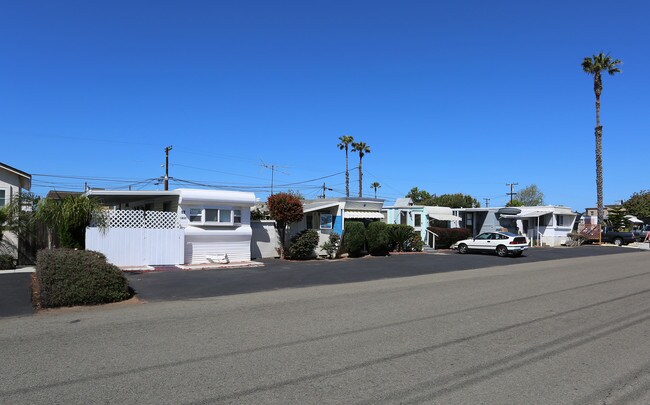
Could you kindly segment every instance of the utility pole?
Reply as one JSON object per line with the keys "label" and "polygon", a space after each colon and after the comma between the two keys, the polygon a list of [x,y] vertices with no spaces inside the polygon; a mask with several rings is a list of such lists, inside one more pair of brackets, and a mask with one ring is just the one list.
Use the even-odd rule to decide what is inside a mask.
{"label": "utility pole", "polygon": [[173,150],[171,145],[166,147],[165,148],[165,153],[166,157],[165,166],[164,188],[165,191],[169,190],[168,189],[168,183],[169,177],[168,173],[169,163],[169,151]]}
{"label": "utility pole", "polygon": [[514,186],[518,185],[518,183],[506,183],[507,188],[509,185],[510,189],[510,193],[507,193],[505,194],[510,196],[510,202],[514,201],[513,200],[513,196],[517,194],[517,193],[514,192]]}
{"label": "utility pole", "polygon": [[486,203],[485,207],[488,208],[489,206],[489,204],[490,198],[483,198],[485,201],[485,205]]}
{"label": "utility pole", "polygon": [[324,199],[326,198],[326,193],[325,195],[326,190],[330,191],[334,191],[333,190],[332,188],[327,188],[325,182],[324,182],[322,187],[322,193],[321,198]]}

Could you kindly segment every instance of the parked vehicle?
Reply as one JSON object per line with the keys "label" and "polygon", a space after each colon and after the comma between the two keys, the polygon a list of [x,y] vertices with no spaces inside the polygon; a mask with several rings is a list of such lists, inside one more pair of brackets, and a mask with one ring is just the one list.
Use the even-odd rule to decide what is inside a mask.
{"label": "parked vehicle", "polygon": [[627,245],[636,241],[635,235],[631,232],[624,232],[614,231],[606,226],[602,228],[601,235],[601,241],[611,243],[617,246]]}
{"label": "parked vehicle", "polygon": [[650,224],[646,224],[641,226],[641,228],[634,230],[633,231],[636,241],[640,242],[644,241],[647,235],[650,230]]}
{"label": "parked vehicle", "polygon": [[528,247],[528,241],[526,237],[507,232],[484,232],[473,238],[459,241],[452,245],[452,249],[457,249],[460,254],[464,254],[473,251],[494,252],[501,257],[505,257],[511,254],[516,257],[521,256]]}

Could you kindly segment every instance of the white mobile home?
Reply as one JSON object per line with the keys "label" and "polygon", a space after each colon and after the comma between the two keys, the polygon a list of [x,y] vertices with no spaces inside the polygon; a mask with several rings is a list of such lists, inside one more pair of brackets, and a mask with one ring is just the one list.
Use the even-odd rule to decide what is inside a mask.
{"label": "white mobile home", "polygon": [[107,211],[108,226],[104,231],[96,227],[89,227],[86,236],[86,249],[103,252],[112,263],[123,266],[178,264],[198,264],[216,261],[244,262],[251,260],[251,243],[250,208],[255,204],[255,195],[250,192],[190,189],[177,189],[168,191],[130,191],[90,190],[87,194],[95,197],[111,209]]}
{"label": "white mobile home", "polygon": [[570,207],[558,206],[524,206],[521,207],[462,208],[454,210],[461,219],[459,227],[470,229],[473,235],[485,232],[504,230],[517,234],[526,235],[533,245],[546,246],[559,246],[567,242],[568,234],[572,230],[577,214],[571,211]]}

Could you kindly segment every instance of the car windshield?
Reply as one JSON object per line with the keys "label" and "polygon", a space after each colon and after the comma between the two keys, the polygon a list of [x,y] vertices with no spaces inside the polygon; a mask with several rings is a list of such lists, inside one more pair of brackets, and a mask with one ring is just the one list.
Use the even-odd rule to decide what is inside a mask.
{"label": "car windshield", "polygon": [[501,234],[511,237],[515,237],[520,236],[513,233],[507,232],[501,232]]}

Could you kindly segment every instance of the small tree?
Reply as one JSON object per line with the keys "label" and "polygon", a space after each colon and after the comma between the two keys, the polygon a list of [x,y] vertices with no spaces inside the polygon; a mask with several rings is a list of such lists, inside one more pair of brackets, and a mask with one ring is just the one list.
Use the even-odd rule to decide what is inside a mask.
{"label": "small tree", "polygon": [[399,252],[405,251],[409,251],[408,243],[414,234],[414,229],[411,225],[397,224],[388,224],[388,230],[392,247]]}
{"label": "small tree", "polygon": [[650,190],[641,190],[640,192],[636,192],[626,201],[623,204],[628,214],[634,215],[646,223],[650,221]]}
{"label": "small tree", "polygon": [[608,218],[608,222],[610,227],[615,231],[621,231],[625,229],[629,229],[631,222],[625,217],[626,213],[621,207],[616,207],[609,211]]}
{"label": "small tree", "polygon": [[534,183],[520,190],[517,194],[517,199],[525,206],[538,206],[544,204],[544,195]]}
{"label": "small tree", "polygon": [[276,223],[280,237],[280,244],[279,253],[281,258],[285,258],[286,228],[289,224],[301,221],[303,217],[303,206],[301,200],[295,195],[288,193],[277,193],[269,197],[267,201],[270,217],[277,222]]}
{"label": "small tree", "polygon": [[85,237],[86,227],[94,220],[100,227],[104,225],[105,218],[102,214],[102,208],[100,203],[96,200],[83,195],[69,195],[62,199],[57,199],[47,198],[39,202],[36,212],[36,219],[40,220],[46,224],[50,230],[58,236],[58,240],[62,248],[85,249]]}
{"label": "small tree", "polygon": [[376,182],[373,182],[370,186],[370,188],[374,189],[374,197],[376,200],[377,196],[377,189],[382,187],[381,186],[380,183]]}
{"label": "small tree", "polygon": [[514,199],[510,201],[506,204],[506,207],[518,207],[526,205],[522,202],[516,199]]}

